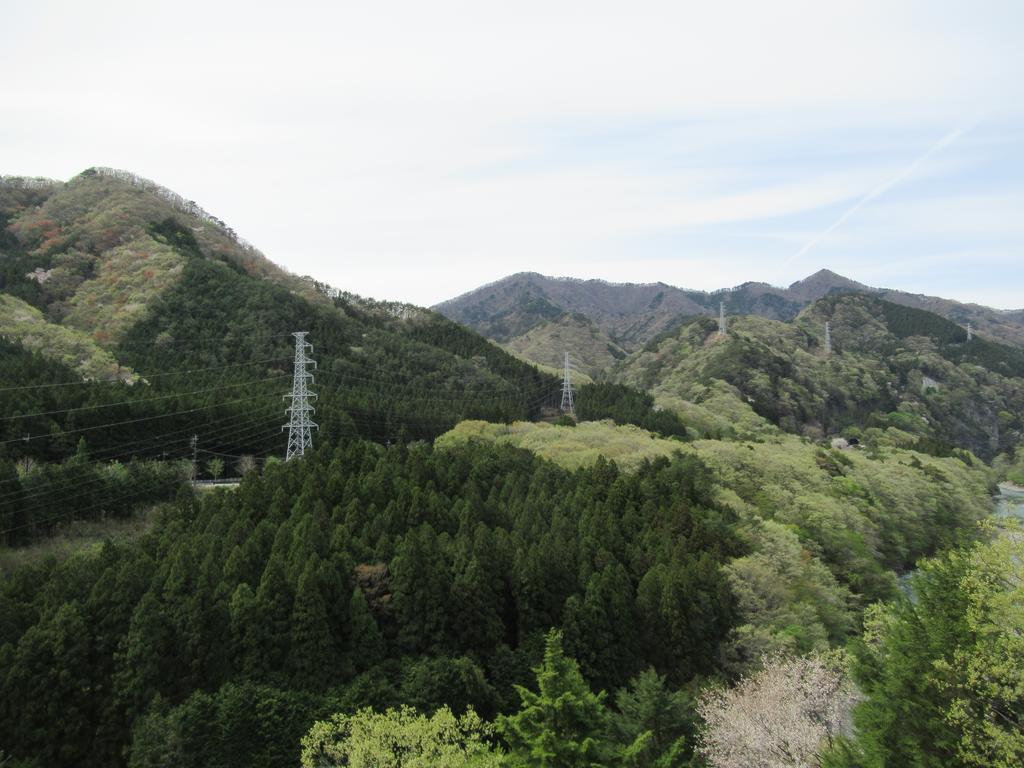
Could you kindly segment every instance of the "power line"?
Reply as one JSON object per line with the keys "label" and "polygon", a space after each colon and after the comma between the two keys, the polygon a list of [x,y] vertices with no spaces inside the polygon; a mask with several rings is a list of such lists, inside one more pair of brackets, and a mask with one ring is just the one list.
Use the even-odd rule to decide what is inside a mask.
{"label": "power line", "polygon": [[247,381],[186,392],[177,392],[149,398],[142,398],[111,403],[40,412],[10,416],[0,418],[0,421],[8,421],[54,415],[116,407],[126,405],[133,405],[176,398],[181,398],[249,385],[263,383],[284,378],[288,374],[279,375],[253,381]]}
{"label": "power line", "polygon": [[[212,420],[204,419],[201,425],[193,423],[186,426],[132,440],[126,443],[122,442],[112,447],[98,449],[94,448],[89,449],[89,457],[93,460],[105,460],[112,461],[128,457],[134,458],[149,451],[155,451],[186,439],[188,433],[195,432],[200,425],[204,430],[208,430],[212,425],[241,420],[251,419],[252,415],[269,409],[270,402],[252,412],[242,413],[232,413]],[[182,436],[173,439],[176,434]],[[261,397],[271,397],[269,394]]]}
{"label": "power line", "polygon": [[[96,465],[82,465],[80,475],[67,478],[61,478],[61,482],[49,484],[27,493],[23,492],[9,492],[3,498],[4,500],[20,495],[20,501],[24,502],[30,500],[37,501],[50,495],[73,487],[80,492],[85,487],[103,481],[103,476],[86,478],[96,467]],[[260,434],[273,434],[266,431],[269,421],[264,420],[262,424],[252,427],[247,427],[239,434],[261,430]],[[36,511],[51,506],[51,502],[41,502],[27,509],[23,507],[22,511],[27,513]],[[180,438],[174,441],[180,443],[191,438]],[[83,511],[73,509],[67,514],[73,514]],[[182,451],[182,456],[175,461],[182,461],[185,457]],[[102,506],[102,502],[94,506]],[[273,418],[274,423],[277,418]]]}
{"label": "power line", "polygon": [[[458,391],[436,387],[414,387],[411,382],[399,383],[391,377],[365,377],[351,371],[342,370],[332,374],[340,383],[357,380],[388,387],[384,393],[376,393],[383,407],[369,412],[343,404],[340,409],[348,421],[361,433],[368,432],[375,438],[408,434],[407,429],[449,428],[465,417],[465,413],[453,413],[443,420],[418,418],[401,406],[420,407],[426,402],[458,403],[471,410],[480,404],[472,401],[498,395],[505,405],[532,408],[543,402],[550,402],[556,392],[541,371],[527,378],[532,386],[524,390],[522,385],[489,371],[503,386],[468,388]],[[307,388],[313,377],[306,366],[316,364],[306,355],[313,347],[305,341],[306,331],[289,334],[295,338],[295,359],[289,429],[288,459],[304,454],[306,448],[312,448],[311,430],[318,427],[309,418],[313,411],[309,401],[317,396]],[[2,441],[0,445],[83,433],[193,414],[268,397],[264,394],[166,413]],[[75,413],[187,397],[273,381],[287,374],[262,379],[132,400],[10,416],[0,419],[5,421]],[[202,434],[205,440],[220,435],[214,444],[255,439],[261,442],[271,435],[267,418],[241,425],[234,423],[239,417],[232,415],[205,424]],[[100,468],[96,463],[83,464],[80,474],[62,478],[62,482],[33,490],[21,488],[0,497],[4,499],[18,496],[23,503],[31,498],[39,502],[21,511],[31,513],[51,506],[43,498],[73,487],[77,489],[105,481],[101,474],[86,480],[84,475]],[[243,456],[198,447],[194,425],[135,441],[135,446],[150,450],[170,447],[188,442],[194,466],[200,453],[237,459]],[[5,534],[25,527],[43,525],[69,515],[78,515],[147,493],[167,481],[157,478],[127,494],[79,509],[71,509],[59,515],[26,523],[0,532]],[[264,360],[161,372],[150,378],[230,369],[279,361],[283,358],[271,358]],[[88,384],[92,382],[64,382],[51,385],[30,385],[0,389],[0,392]],[[123,444],[118,446],[121,452],[101,451],[108,460],[133,454]],[[340,363],[362,373],[372,369],[342,356]],[[573,407],[569,359],[566,353],[566,377],[571,408]],[[461,372],[454,370],[439,370],[432,373],[449,378]],[[209,425],[227,420],[231,423],[210,432]],[[391,432],[393,421],[399,421],[399,433]],[[416,391],[433,396],[429,398],[414,396]],[[192,436],[169,437],[192,431]],[[247,338],[283,338],[279,336],[252,337]],[[274,449],[265,449],[260,455],[269,453]]]}
{"label": "power line", "polygon": [[[191,374],[235,368],[274,362],[280,362],[291,358],[278,357],[269,359],[199,368],[182,369],[149,374],[143,374],[136,372],[139,377],[145,381],[161,377]],[[78,381],[5,387],[0,388],[0,392],[46,389],[73,386],[90,386],[95,387],[124,385],[132,387],[141,385],[137,383],[130,383],[120,380],[99,381],[93,380],[80,380]]]}
{"label": "power line", "polygon": [[317,363],[307,356],[307,351],[312,352],[313,346],[305,340],[308,332],[295,332],[295,351],[292,393],[284,397],[291,398],[291,406],[285,411],[290,414],[288,441],[285,460],[289,461],[296,457],[302,457],[307,449],[312,449],[312,430],[319,428],[310,418],[315,409],[309,402],[317,396],[307,388],[313,380],[313,374],[306,370],[310,364],[315,368]]}
{"label": "power line", "polygon": [[564,373],[562,386],[561,411],[575,418],[575,413],[573,397],[573,389],[571,379],[571,369],[569,357],[567,350],[564,354]]}
{"label": "power line", "polygon": [[[52,492],[73,486],[77,489],[105,480],[101,477],[96,477],[91,480],[80,481],[74,478],[67,479],[54,490],[53,486],[41,488],[34,492],[22,496],[22,501],[29,499],[38,499]],[[104,506],[104,504],[112,504],[136,494],[129,494],[110,500],[106,500],[82,509],[72,509],[67,512],[35,523],[50,521],[69,514],[77,514]],[[264,418],[263,422],[243,428],[238,434],[250,433],[257,431],[268,436],[274,434],[274,431],[266,431],[271,421]],[[50,503],[44,502],[35,504],[27,509],[21,509],[26,513],[34,512],[47,507]],[[142,487],[140,493],[150,490],[160,484],[159,480]],[[233,426],[228,426],[207,434],[222,433],[236,428]],[[83,465],[83,474],[96,466]],[[9,498],[20,493],[16,491],[5,496]],[[276,423],[276,418],[272,416],[272,421]],[[185,437],[175,442],[183,442]]]}
{"label": "power line", "polygon": [[[90,449],[90,458],[98,458],[105,455],[108,460],[113,460],[120,457],[136,455],[137,451],[142,450],[149,446],[155,447],[158,442],[165,441],[173,435],[195,431],[198,425],[207,430],[212,425],[232,420],[248,418],[252,416],[252,412],[232,413],[212,420],[204,419],[200,425],[192,424],[188,426],[150,435],[127,442],[123,442],[111,448],[101,449]],[[267,393],[255,396],[251,400],[276,397],[274,394]],[[96,429],[101,429],[111,425],[105,425],[83,428],[82,432],[89,432]],[[257,408],[256,413],[266,410],[270,407],[270,403]],[[164,415],[169,418],[179,415],[176,411]]]}
{"label": "power line", "polygon": [[72,434],[78,434],[89,431],[127,425],[175,416],[201,412],[220,407],[251,401],[258,398],[268,396],[264,394],[251,397],[243,398],[185,410],[117,422],[50,433],[43,435],[31,435],[24,437],[0,441],[0,446],[9,444],[62,436]]}

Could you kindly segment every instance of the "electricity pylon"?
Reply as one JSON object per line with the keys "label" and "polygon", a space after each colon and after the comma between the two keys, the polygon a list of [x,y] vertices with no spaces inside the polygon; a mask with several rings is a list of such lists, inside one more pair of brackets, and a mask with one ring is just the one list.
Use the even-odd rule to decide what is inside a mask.
{"label": "electricity pylon", "polygon": [[724,302],[720,302],[719,328],[718,330],[719,336],[723,337],[726,335],[727,331]]}
{"label": "electricity pylon", "polygon": [[311,429],[318,429],[318,425],[313,422],[310,417],[315,410],[309,402],[317,396],[307,388],[313,381],[313,374],[305,369],[310,364],[315,368],[317,363],[307,356],[307,351],[312,352],[312,345],[304,340],[308,332],[295,332],[295,354],[292,392],[284,397],[292,399],[291,406],[285,410],[290,416],[289,424],[282,427],[289,429],[288,442],[285,461],[289,461],[296,456],[302,457],[307,449],[312,449]]}
{"label": "electricity pylon", "polygon": [[831,326],[830,322],[826,321],[825,326],[825,353],[827,356],[832,354],[832,347]]}
{"label": "electricity pylon", "polygon": [[573,394],[571,379],[571,369],[568,352],[564,353],[564,375],[562,389],[561,411],[575,418]]}
{"label": "electricity pylon", "polygon": [[968,322],[967,327],[967,342],[972,341],[973,335],[973,331],[972,326],[970,322]]}

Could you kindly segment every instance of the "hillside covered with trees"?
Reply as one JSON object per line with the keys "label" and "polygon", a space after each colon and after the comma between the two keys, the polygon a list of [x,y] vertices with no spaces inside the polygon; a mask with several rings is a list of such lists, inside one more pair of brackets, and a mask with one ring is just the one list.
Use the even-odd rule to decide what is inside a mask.
{"label": "hillside covered with trees", "polygon": [[[132,174],[93,168],[68,182],[0,179],[0,764],[8,768],[238,766],[725,768],[748,766],[1016,765],[1024,758],[1019,531],[991,517],[997,481],[1021,481],[1024,358],[1018,349],[975,337],[945,318],[863,294],[827,294],[788,321],[732,316],[724,338],[713,321],[666,311],[631,356],[592,321],[550,309],[552,325],[530,337],[549,352],[566,340],[552,328],[585,331],[611,367],[576,387],[575,417],[559,412],[561,379],[431,310],[357,297],[280,270],[199,205]],[[313,343],[314,448],[299,460],[281,461],[296,331]],[[802,306],[822,291],[820,280],[790,287]],[[226,477],[238,483],[212,489],[193,482]],[[833,352],[824,349],[824,322],[831,322]]]}
{"label": "hillside covered with trees", "polygon": [[[808,308],[791,324],[750,316],[730,318],[727,336],[721,337],[713,319],[696,320],[653,341],[615,370],[615,379],[653,393],[659,405],[681,413],[709,410],[735,423],[747,406],[773,426],[814,439],[837,435],[876,438],[885,432],[900,444],[942,456],[959,447],[987,459],[1016,446],[1024,435],[1024,351],[975,336],[969,343],[964,329],[932,313],[896,305],[864,294],[827,297]],[[826,353],[824,339],[826,321],[831,325],[832,353]]]}

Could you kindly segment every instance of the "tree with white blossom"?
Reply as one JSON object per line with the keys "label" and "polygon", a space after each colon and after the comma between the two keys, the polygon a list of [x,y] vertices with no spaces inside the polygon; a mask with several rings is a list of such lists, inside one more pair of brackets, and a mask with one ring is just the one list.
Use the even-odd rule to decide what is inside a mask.
{"label": "tree with white blossom", "polygon": [[815,768],[820,765],[820,756],[833,742],[836,737],[849,733],[851,711],[858,695],[848,680],[841,665],[834,660],[818,656],[792,658],[782,655],[763,657],[761,669],[743,678],[734,688],[711,688],[703,694],[698,705],[698,710],[705,723],[700,751],[713,768]]}

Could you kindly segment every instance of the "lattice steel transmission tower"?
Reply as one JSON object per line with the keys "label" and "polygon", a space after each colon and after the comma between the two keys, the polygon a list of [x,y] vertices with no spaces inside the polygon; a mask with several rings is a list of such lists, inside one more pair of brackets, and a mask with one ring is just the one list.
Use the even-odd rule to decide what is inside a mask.
{"label": "lattice steel transmission tower", "polygon": [[564,373],[562,389],[561,411],[575,418],[573,391],[571,380],[571,369],[568,352],[564,353]]}
{"label": "lattice steel transmission tower", "polygon": [[727,334],[727,330],[725,312],[725,307],[724,302],[720,302],[719,328],[718,329],[719,336],[723,337]]}
{"label": "lattice steel transmission tower", "polygon": [[973,335],[972,323],[968,322],[967,327],[967,342],[972,341]]}
{"label": "lattice steel transmission tower", "polygon": [[307,352],[312,352],[312,345],[304,340],[308,332],[295,332],[295,354],[292,392],[284,397],[292,399],[291,406],[285,410],[290,414],[290,423],[282,427],[289,429],[288,442],[285,461],[289,461],[296,456],[302,457],[306,450],[312,448],[312,439],[311,430],[319,428],[310,418],[314,410],[309,400],[315,399],[317,395],[309,390],[309,384],[313,382],[313,374],[306,369],[309,364],[316,368],[316,362],[307,356]]}
{"label": "lattice steel transmission tower", "polygon": [[825,354],[829,357],[832,353],[832,345],[831,326],[830,322],[826,321],[825,326]]}

